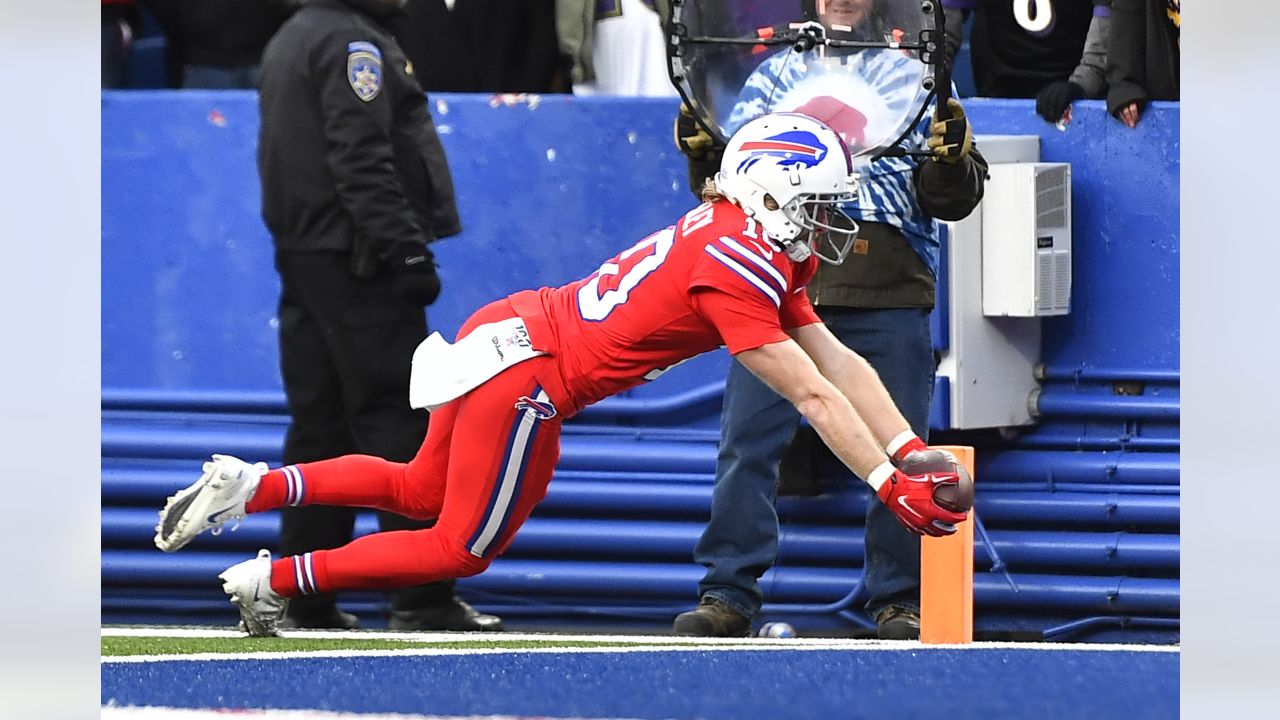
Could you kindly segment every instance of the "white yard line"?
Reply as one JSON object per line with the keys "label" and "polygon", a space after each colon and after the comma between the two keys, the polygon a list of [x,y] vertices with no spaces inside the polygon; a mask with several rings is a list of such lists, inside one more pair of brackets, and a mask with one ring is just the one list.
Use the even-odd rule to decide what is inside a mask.
{"label": "white yard line", "polygon": [[[972,651],[1017,650],[1180,653],[1180,647],[1163,645],[1003,642],[989,642],[959,645],[927,645],[913,641],[891,641],[824,638],[705,638],[665,636],[513,633],[401,633],[370,631],[341,631],[298,630],[284,632],[285,637],[313,639],[338,639],[356,642],[367,639],[439,643],[493,643],[493,648],[417,648],[391,649],[229,653],[202,653],[178,655],[112,656],[102,658],[103,663],[127,663],[196,660],[256,659],[261,660],[312,657],[397,656],[411,655],[434,656],[474,654],[639,652],[692,652],[754,650],[843,650],[915,652],[943,649]],[[164,627],[132,628],[102,628],[102,637],[171,637],[194,638],[239,637],[243,634],[232,629]],[[605,643],[609,645],[591,647],[508,648],[499,646],[512,641],[540,641],[552,643],[582,642]]]}

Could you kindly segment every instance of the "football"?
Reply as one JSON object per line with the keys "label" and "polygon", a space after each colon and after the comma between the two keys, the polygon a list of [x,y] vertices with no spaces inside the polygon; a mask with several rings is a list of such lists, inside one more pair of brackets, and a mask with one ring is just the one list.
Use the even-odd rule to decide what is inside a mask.
{"label": "football", "polygon": [[945,509],[957,512],[967,512],[973,507],[974,497],[974,483],[966,468],[962,465],[955,464],[955,469],[959,477],[959,482],[955,484],[942,484],[937,486],[934,491],[934,500],[937,505]]}
{"label": "football", "polygon": [[950,454],[940,450],[931,449],[910,453],[901,461],[900,470],[909,475],[920,475],[933,472],[955,472],[959,477],[959,483],[947,483],[937,485],[934,490],[934,501],[942,508],[955,512],[967,512],[972,508],[974,500],[974,484],[972,478],[964,466],[956,462]]}

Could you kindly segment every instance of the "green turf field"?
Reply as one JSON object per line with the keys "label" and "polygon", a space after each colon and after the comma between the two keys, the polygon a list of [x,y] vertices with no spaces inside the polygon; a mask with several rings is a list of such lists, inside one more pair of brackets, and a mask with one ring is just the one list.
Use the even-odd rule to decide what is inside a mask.
{"label": "green turf field", "polygon": [[[533,649],[617,647],[619,643],[606,641],[536,640],[413,641],[379,638],[375,635],[362,636],[353,633],[351,638],[338,639],[294,637],[264,638],[230,637],[102,637],[102,653],[103,657],[137,655],[175,655],[201,653],[299,652],[436,648],[441,649],[497,649],[510,650]],[[697,644],[692,642],[686,644],[673,644],[663,643],[663,647],[691,647]]]}
{"label": "green turf field", "polygon": [[294,653],[323,652],[381,652],[401,650],[485,651],[627,649],[678,649],[720,647],[757,647],[799,642],[795,640],[740,638],[684,638],[671,636],[571,635],[547,633],[402,633],[373,630],[352,631],[284,630],[284,637],[250,638],[231,628],[165,626],[106,626],[101,631],[101,655],[105,658],[135,656],[159,656],[197,654]]}

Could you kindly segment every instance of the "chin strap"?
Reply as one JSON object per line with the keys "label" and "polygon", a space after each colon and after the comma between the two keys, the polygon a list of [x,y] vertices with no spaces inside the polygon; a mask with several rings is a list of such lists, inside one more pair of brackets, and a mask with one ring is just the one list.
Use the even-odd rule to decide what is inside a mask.
{"label": "chin strap", "polygon": [[809,259],[812,254],[812,250],[808,243],[797,239],[790,242],[790,244],[786,245],[785,252],[789,259],[795,262],[803,262]]}
{"label": "chin strap", "polygon": [[791,241],[785,242],[765,230],[761,223],[760,228],[763,239],[781,251],[790,259],[795,262],[805,262],[812,254],[812,249],[809,243],[800,239],[804,231]]}

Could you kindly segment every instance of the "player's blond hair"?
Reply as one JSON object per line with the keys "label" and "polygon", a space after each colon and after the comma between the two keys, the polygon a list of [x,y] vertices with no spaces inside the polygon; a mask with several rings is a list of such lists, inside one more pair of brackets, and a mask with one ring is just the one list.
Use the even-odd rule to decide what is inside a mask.
{"label": "player's blond hair", "polygon": [[700,194],[703,202],[713,202],[717,200],[725,200],[729,199],[719,189],[713,177],[706,177],[704,181]]}

